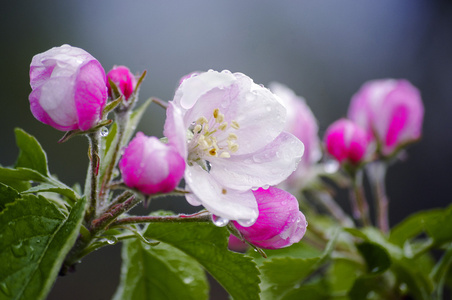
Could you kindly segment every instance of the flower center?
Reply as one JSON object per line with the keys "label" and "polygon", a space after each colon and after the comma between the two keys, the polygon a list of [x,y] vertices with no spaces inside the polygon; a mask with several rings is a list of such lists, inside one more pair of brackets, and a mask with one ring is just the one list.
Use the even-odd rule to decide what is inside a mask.
{"label": "flower center", "polygon": [[241,127],[238,122],[234,120],[229,123],[225,121],[224,115],[220,112],[219,108],[215,108],[211,116],[208,118],[204,116],[199,117],[192,125],[190,129],[193,135],[188,144],[188,160],[189,164],[195,162],[204,164],[204,160],[209,160],[209,157],[216,157],[227,158],[231,157],[231,153],[235,153],[239,148],[237,141],[237,135],[230,131],[237,130]]}

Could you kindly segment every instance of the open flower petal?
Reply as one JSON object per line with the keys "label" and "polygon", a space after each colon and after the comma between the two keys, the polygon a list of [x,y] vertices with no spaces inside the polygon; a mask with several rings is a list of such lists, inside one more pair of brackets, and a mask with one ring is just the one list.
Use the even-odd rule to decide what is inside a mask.
{"label": "open flower petal", "polygon": [[[275,95],[265,88],[254,83],[252,79],[240,73],[220,72],[210,71],[185,80],[178,89],[174,101],[175,105],[182,107],[184,124],[186,129],[200,118],[206,118],[210,127],[216,123],[213,114],[216,109],[224,117],[223,122],[228,125],[228,129],[223,132],[217,132],[218,140],[226,138],[230,132],[235,134],[240,145],[236,154],[245,154],[254,152],[267,144],[276,138],[285,126],[286,110]],[[211,90],[202,89],[202,93],[195,93],[201,84],[206,84]],[[192,100],[195,95],[199,96],[196,101]],[[192,106],[186,111],[188,103]],[[232,129],[233,123],[238,130]]]}
{"label": "open flower petal", "polygon": [[[221,186],[212,176],[198,165],[194,165],[187,168],[185,172],[185,179],[189,189],[193,194],[191,198],[204,206],[209,211],[217,216],[230,220],[255,220],[258,216],[258,209],[256,201],[252,191],[239,191],[226,187]],[[192,198],[195,194],[196,198]]]}
{"label": "open flower petal", "polygon": [[172,102],[169,102],[166,112],[166,120],[164,126],[164,135],[168,138],[169,144],[173,146],[177,150],[181,156],[185,158],[187,155],[187,145],[186,132],[187,128],[184,126],[182,116],[181,110],[176,106],[174,106]]}
{"label": "open flower petal", "polygon": [[232,155],[228,160],[216,158],[211,160],[212,167],[210,173],[219,183],[238,190],[245,190],[258,187],[276,185],[288,177],[296,168],[303,154],[304,150],[303,143],[290,133],[282,132],[276,139],[261,149],[251,154],[243,155]]}

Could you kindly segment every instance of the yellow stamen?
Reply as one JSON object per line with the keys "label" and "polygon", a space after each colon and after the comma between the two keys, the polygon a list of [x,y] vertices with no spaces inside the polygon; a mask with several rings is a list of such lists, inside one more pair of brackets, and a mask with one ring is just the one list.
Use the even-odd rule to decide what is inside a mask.
{"label": "yellow stamen", "polygon": [[198,124],[194,127],[194,131],[193,129],[194,134],[196,134],[200,132],[201,132],[202,128],[202,126]]}
{"label": "yellow stamen", "polygon": [[208,123],[208,121],[206,117],[202,116],[203,117],[199,117],[196,122],[196,123],[201,125],[204,124]]}
{"label": "yellow stamen", "polygon": [[238,128],[239,130],[240,126],[238,122],[234,120],[231,122],[231,127],[237,130]]}
{"label": "yellow stamen", "polygon": [[223,131],[225,131],[227,128],[228,124],[229,123],[225,122],[221,124],[221,126],[220,124],[218,128]]}
{"label": "yellow stamen", "polygon": [[238,139],[237,135],[233,133],[229,133],[228,141],[229,140],[233,141],[231,140],[237,140]]}
{"label": "yellow stamen", "polygon": [[215,110],[214,108],[213,115],[216,120],[219,114],[219,110],[217,107]]}
{"label": "yellow stamen", "polygon": [[215,117],[217,123],[222,123],[224,120],[224,114],[220,113],[219,113],[216,118]]}
{"label": "yellow stamen", "polygon": [[230,158],[231,156],[228,152],[224,151],[226,152],[222,152],[220,155],[221,158]]}

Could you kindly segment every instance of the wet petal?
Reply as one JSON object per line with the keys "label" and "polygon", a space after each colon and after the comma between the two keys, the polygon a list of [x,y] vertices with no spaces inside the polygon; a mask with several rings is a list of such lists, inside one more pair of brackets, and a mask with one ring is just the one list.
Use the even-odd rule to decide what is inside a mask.
{"label": "wet petal", "polygon": [[246,190],[252,188],[275,185],[287,178],[296,168],[303,154],[304,150],[303,143],[290,133],[282,132],[276,139],[269,144],[258,151],[248,155],[234,155],[227,159],[212,159],[210,174],[221,184],[228,187],[239,190]]}
{"label": "wet petal", "polygon": [[191,197],[190,199],[200,203],[209,211],[219,217],[230,220],[255,220],[258,216],[258,209],[256,200],[251,190],[245,191],[239,191],[222,186],[206,171],[197,165],[186,167],[185,175],[185,179],[190,191],[192,191],[196,196],[196,198]]}
{"label": "wet petal", "polygon": [[173,146],[185,160],[187,156],[187,147],[186,132],[187,128],[183,124],[182,114],[179,108],[175,106],[173,102],[169,101],[168,107],[166,111],[166,117],[163,134],[168,138],[169,144]]}

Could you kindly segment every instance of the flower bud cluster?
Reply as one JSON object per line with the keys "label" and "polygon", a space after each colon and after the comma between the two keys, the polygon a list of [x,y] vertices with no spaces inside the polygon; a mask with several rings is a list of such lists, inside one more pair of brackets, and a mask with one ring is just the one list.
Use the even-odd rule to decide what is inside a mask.
{"label": "flower bud cluster", "polygon": [[361,88],[352,98],[348,112],[348,120],[342,119],[332,124],[327,130],[324,138],[327,152],[340,162],[347,161],[357,165],[375,157],[381,157],[385,158],[394,156],[402,147],[419,139],[421,134],[424,110],[419,91],[410,83],[406,80],[383,79],[370,81],[364,84]]}

